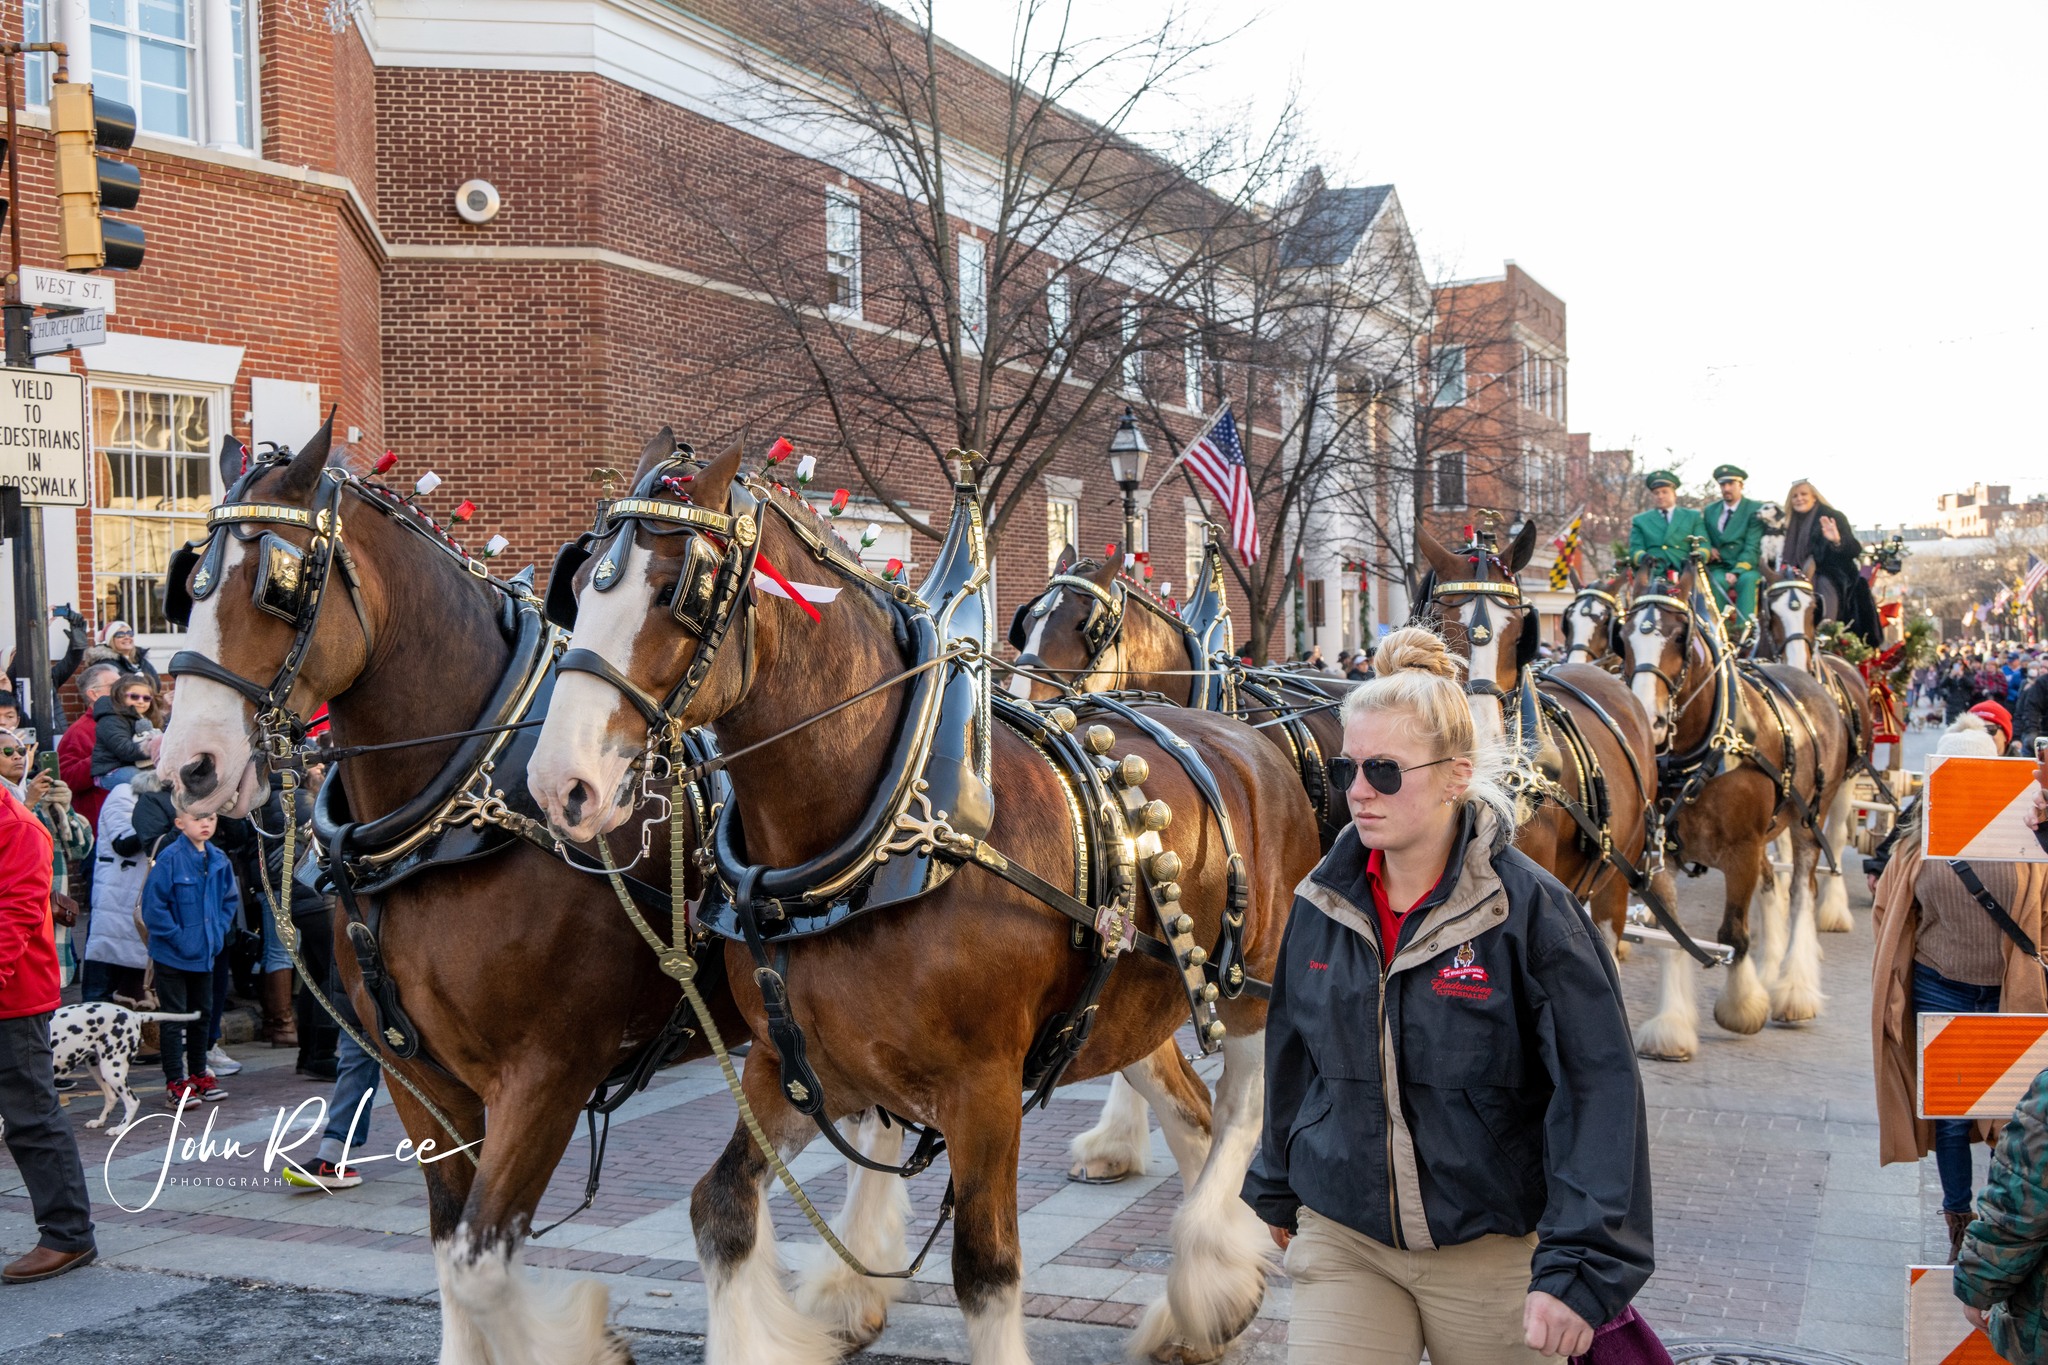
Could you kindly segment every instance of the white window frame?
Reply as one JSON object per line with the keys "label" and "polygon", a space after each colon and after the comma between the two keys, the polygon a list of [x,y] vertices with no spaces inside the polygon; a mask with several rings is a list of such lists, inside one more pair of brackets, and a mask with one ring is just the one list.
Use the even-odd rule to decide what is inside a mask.
{"label": "white window frame", "polygon": [[[134,95],[135,70],[118,88],[105,81],[97,82],[103,95],[122,99],[136,108],[140,132],[148,136],[232,150],[258,151],[260,136],[257,29],[261,21],[256,0],[185,0],[188,40],[187,133],[182,135],[139,124],[144,113]],[[80,36],[56,32],[60,0],[24,0],[22,33],[26,42],[65,39],[73,44],[73,69],[90,75],[92,30],[125,35],[131,60],[138,55],[141,32],[88,19],[84,41],[87,50],[79,60]],[[25,100],[32,105],[47,105],[50,67],[46,53],[27,55]]]}
{"label": "white window frame", "polygon": [[828,186],[825,191],[825,257],[828,291],[835,296],[839,293],[838,282],[844,280],[844,297],[828,298],[828,310],[841,316],[860,317],[863,303],[862,280],[860,198],[845,188]]}
{"label": "white window frame", "polygon": [[1135,398],[1142,396],[1143,386],[1142,354],[1135,348],[1140,324],[1140,306],[1134,298],[1127,297],[1122,301],[1120,309],[1120,335],[1122,350],[1120,362],[1120,385],[1123,396]]}
{"label": "white window frame", "polygon": [[[1048,573],[1056,571],[1058,560],[1065,548],[1071,545],[1079,555],[1079,497],[1048,495],[1047,500]],[[1060,534],[1056,529],[1063,522],[1066,533]]]}
{"label": "white window frame", "polygon": [[1198,589],[1201,581],[1201,570],[1205,546],[1203,525],[1206,519],[1197,515],[1189,514],[1184,517],[1184,547],[1185,589],[1181,600],[1191,599]]}
{"label": "white window frame", "polygon": [[1429,360],[1431,383],[1431,404],[1435,407],[1454,407],[1464,405],[1467,395],[1466,347],[1462,344],[1448,344],[1432,348]]}
{"label": "white window frame", "polygon": [[1199,415],[1203,414],[1206,395],[1204,380],[1204,364],[1200,331],[1194,330],[1188,333],[1183,346],[1184,386],[1183,396],[1185,405],[1190,412]]}
{"label": "white window frame", "polygon": [[977,237],[962,232],[956,237],[957,276],[962,346],[978,352],[986,345],[988,320],[986,244]]}
{"label": "white window frame", "polygon": [[[207,403],[208,451],[202,452],[208,473],[209,501],[217,504],[227,490],[221,485],[217,453],[230,409],[231,392],[222,386],[144,376],[94,372],[89,379],[87,398],[87,421],[93,474],[92,502],[89,507],[93,558],[80,594],[90,600],[96,624],[104,628],[99,561],[102,519],[140,517],[151,520],[176,521],[178,516],[157,517],[147,513],[101,506],[99,500],[112,494],[98,467],[101,459],[93,417],[93,394],[101,390],[133,390],[201,398]],[[143,631],[140,623],[136,623],[138,644],[161,652],[178,647],[186,637],[183,630]],[[195,534],[203,534],[204,511],[185,518],[199,521]],[[174,531],[170,552],[182,544]]]}
{"label": "white window frame", "polygon": [[1072,280],[1056,267],[1048,271],[1046,297],[1048,344],[1052,366],[1056,368],[1066,363],[1071,343],[1072,315]]}

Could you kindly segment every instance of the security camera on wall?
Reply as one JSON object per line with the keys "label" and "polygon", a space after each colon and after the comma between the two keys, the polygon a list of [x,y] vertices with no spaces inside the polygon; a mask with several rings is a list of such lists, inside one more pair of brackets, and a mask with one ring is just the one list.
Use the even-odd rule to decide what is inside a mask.
{"label": "security camera on wall", "polygon": [[472,224],[483,224],[492,220],[500,211],[501,201],[499,191],[488,180],[472,179],[459,186],[455,194],[455,207],[459,217]]}

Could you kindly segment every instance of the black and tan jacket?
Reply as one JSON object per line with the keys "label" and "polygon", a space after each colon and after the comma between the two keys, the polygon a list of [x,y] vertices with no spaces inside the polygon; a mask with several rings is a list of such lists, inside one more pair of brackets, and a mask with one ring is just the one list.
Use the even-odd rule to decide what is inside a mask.
{"label": "black and tan jacket", "polygon": [[1385,958],[1356,829],[1348,829],[1296,892],[1267,1023],[1267,1126],[1243,1196],[1269,1225],[1292,1229],[1302,1204],[1385,1245],[1415,1249],[1461,1244],[1487,1234],[1538,1235],[1530,1288],[1555,1295],[1596,1326],[1624,1308],[1652,1272],[1651,1191],[1641,1084],[1614,968],[1585,913],[1557,881],[1508,844],[1508,832],[1490,810],[1469,807],[1443,881],[1405,920],[1391,963]]}

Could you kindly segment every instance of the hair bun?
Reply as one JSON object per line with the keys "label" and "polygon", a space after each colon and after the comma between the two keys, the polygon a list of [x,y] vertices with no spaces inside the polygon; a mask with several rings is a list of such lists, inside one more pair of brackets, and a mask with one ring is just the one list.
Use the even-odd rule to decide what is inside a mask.
{"label": "hair bun", "polygon": [[1422,672],[1454,681],[1458,679],[1464,661],[1451,654],[1442,638],[1428,629],[1417,626],[1408,626],[1393,631],[1381,641],[1374,654],[1373,663],[1375,674],[1384,677],[1403,671]]}

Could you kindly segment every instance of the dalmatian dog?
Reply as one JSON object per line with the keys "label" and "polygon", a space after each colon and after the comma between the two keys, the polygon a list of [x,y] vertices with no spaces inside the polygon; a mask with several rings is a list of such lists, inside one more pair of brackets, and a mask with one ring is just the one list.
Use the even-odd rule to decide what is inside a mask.
{"label": "dalmatian dog", "polygon": [[118,1135],[131,1125],[140,1102],[128,1084],[128,1068],[141,1043],[144,1022],[192,1022],[202,1017],[199,1011],[181,1014],[136,1011],[109,1002],[90,1002],[60,1007],[54,1014],[51,1026],[54,1070],[59,1076],[89,1067],[105,1100],[100,1115],[85,1125],[96,1130],[104,1126],[118,1099],[124,1106],[123,1118],[113,1132]]}

